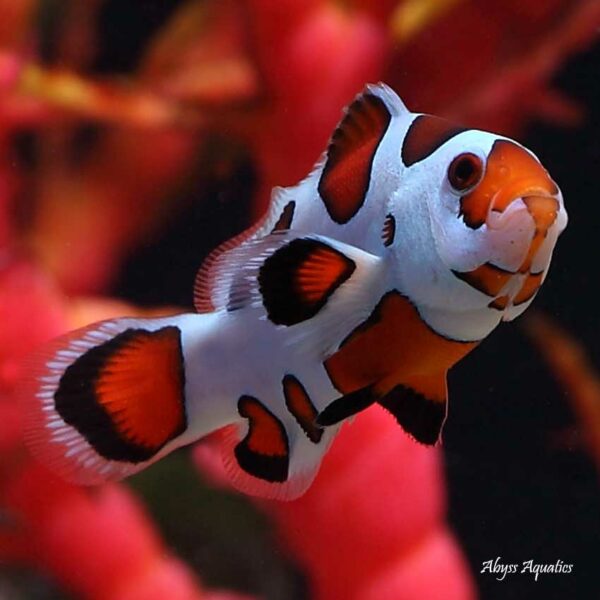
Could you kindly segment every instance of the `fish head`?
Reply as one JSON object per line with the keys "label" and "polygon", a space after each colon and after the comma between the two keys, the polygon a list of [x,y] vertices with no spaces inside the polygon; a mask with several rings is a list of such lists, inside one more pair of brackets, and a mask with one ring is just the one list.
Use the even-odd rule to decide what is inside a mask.
{"label": "fish head", "polygon": [[539,160],[532,152],[513,140],[482,131],[466,130],[446,142],[436,153],[435,161],[430,160],[431,189],[425,194],[433,244],[440,263],[461,281],[471,283],[481,272],[477,269],[487,269],[495,273],[496,283],[492,286],[475,286],[476,291],[482,292],[481,301],[503,299],[495,306],[510,312],[509,319],[521,313],[534,295],[523,293],[524,285],[536,291],[546,275],[557,239],[566,226],[568,219],[560,189]]}

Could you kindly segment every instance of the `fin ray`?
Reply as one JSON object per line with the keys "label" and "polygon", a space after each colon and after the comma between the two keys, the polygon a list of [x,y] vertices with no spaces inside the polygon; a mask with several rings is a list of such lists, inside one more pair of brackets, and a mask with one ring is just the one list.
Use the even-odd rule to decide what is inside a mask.
{"label": "fin ray", "polygon": [[95,484],[111,479],[121,479],[144,468],[173,449],[187,426],[183,390],[185,378],[179,328],[175,324],[176,318],[161,319],[120,319],[96,323],[57,339],[31,359],[30,379],[26,382],[22,391],[26,416],[24,438],[33,454],[68,480],[83,484]]}
{"label": "fin ray", "polygon": [[196,276],[194,287],[194,305],[198,313],[204,313],[225,308],[227,301],[227,297],[222,290],[230,288],[232,278],[230,253],[245,243],[268,234],[274,229],[280,231],[277,225],[281,221],[281,226],[286,225],[290,226],[294,215],[295,203],[288,207],[293,202],[289,197],[287,188],[276,187],[272,190],[270,203],[266,213],[254,225],[232,238],[222,243],[208,255],[202,264]]}

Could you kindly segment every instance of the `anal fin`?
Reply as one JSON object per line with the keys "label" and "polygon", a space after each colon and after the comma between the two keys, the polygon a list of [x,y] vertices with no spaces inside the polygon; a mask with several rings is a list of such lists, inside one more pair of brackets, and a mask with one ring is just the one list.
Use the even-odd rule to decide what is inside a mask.
{"label": "anal fin", "polygon": [[439,440],[446,417],[447,411],[447,396],[446,373],[435,376],[428,376],[416,377],[394,387],[384,396],[377,400],[379,404],[391,413],[396,419],[403,429],[417,441],[427,445],[433,445]]}

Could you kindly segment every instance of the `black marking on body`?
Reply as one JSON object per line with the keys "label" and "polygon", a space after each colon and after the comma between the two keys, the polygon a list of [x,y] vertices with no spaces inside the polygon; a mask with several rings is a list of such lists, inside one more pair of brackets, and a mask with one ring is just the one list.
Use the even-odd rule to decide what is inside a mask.
{"label": "black marking on body", "polygon": [[411,124],[404,138],[401,155],[404,165],[408,167],[427,158],[441,146],[449,140],[459,134],[467,130],[467,128],[452,123],[444,119],[430,115],[424,114],[416,117]]}
{"label": "black marking on body", "polygon": [[291,227],[293,220],[296,205],[296,201],[291,201],[286,204],[272,230],[272,234],[274,232],[289,230]]}
{"label": "black marking on body", "polygon": [[332,426],[358,413],[367,408],[376,402],[377,398],[373,393],[371,386],[363,388],[339,398],[330,403],[318,416],[316,421],[319,426]]}
{"label": "black marking on body", "polygon": [[438,440],[446,417],[447,403],[434,401],[406,386],[398,385],[391,390],[387,395],[379,399],[378,403],[392,414],[403,429],[421,443],[428,445],[434,445]]}

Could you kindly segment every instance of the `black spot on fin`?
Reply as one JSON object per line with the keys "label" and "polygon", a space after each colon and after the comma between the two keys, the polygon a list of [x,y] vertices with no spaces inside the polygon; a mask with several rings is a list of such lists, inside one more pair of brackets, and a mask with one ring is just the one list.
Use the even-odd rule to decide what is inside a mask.
{"label": "black spot on fin", "polygon": [[258,274],[259,288],[268,317],[274,324],[290,326],[312,318],[321,310],[335,290],[351,276],[356,267],[354,261],[324,242],[309,238],[298,238],[280,248],[265,260]]}
{"label": "black spot on fin", "polygon": [[433,400],[407,386],[398,385],[382,398],[378,399],[378,403],[392,414],[404,430],[412,436],[419,442],[428,445],[433,445],[438,441],[447,414],[447,401]]}
{"label": "black spot on fin", "polygon": [[378,399],[374,394],[371,387],[369,386],[348,394],[337,399],[332,402],[317,416],[316,423],[320,426],[332,426],[350,417],[367,408],[377,401]]}

